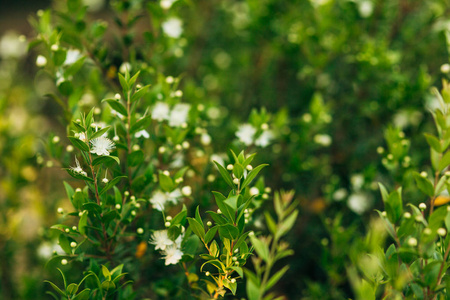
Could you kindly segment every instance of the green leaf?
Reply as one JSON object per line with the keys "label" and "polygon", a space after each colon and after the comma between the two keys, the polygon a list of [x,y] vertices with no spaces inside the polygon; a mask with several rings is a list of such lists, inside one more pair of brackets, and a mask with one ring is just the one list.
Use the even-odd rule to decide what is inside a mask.
{"label": "green leaf", "polygon": [[166,192],[172,192],[172,191],[175,187],[175,185],[173,181],[170,177],[166,175],[162,172],[160,172],[159,175],[159,183],[162,190]]}
{"label": "green leaf", "polygon": [[53,288],[56,291],[62,296],[66,296],[64,292],[57,286],[53,283],[47,280],[44,280],[44,282],[46,282],[50,284]]}
{"label": "green leaf", "polygon": [[264,213],[267,225],[270,231],[273,235],[276,235],[277,231],[277,225],[276,223],[270,214],[269,211],[265,211]]}
{"label": "green leaf", "polygon": [[433,185],[429,180],[428,178],[423,177],[417,172],[413,172],[413,175],[417,185],[419,189],[427,195],[431,197],[434,195],[434,189]]}
{"label": "green leaf", "polygon": [[78,294],[74,297],[73,296],[72,300],[88,300],[90,295],[90,290],[91,289],[87,288],[83,290]]}
{"label": "green leaf", "polygon": [[219,227],[218,226],[214,226],[210,228],[207,232],[205,236],[205,243],[208,244],[211,242],[216,234]]}
{"label": "green leaf", "polygon": [[445,153],[439,162],[438,167],[438,171],[440,172],[450,165],[450,151],[449,151]]}
{"label": "green leaf", "polygon": [[93,166],[97,166],[95,165],[106,163],[110,161],[114,161],[118,163],[120,166],[120,161],[118,157],[114,156],[100,156],[96,158],[95,158],[92,163]]}
{"label": "green leaf", "polygon": [[99,137],[106,133],[110,128],[110,126],[108,126],[103,128],[98,130],[99,131],[94,132],[90,138],[90,139],[94,139]]}
{"label": "green leaf", "polygon": [[63,181],[63,183],[65,187],[66,193],[69,199],[73,199],[72,198],[74,194],[75,193],[73,188],[65,181]]}
{"label": "green leaf", "polygon": [[182,250],[185,255],[189,255],[193,257],[195,256],[197,249],[199,245],[200,241],[197,235],[191,235],[186,241],[182,248]]}
{"label": "green leaf", "polygon": [[216,203],[224,216],[232,223],[234,223],[235,219],[235,210],[233,210],[230,206],[225,204],[224,201],[223,196],[219,193],[212,192],[215,195]]}
{"label": "green leaf", "polygon": [[240,196],[233,196],[229,198],[225,199],[227,200],[222,201],[229,206],[235,211],[237,210],[237,206],[238,198]]}
{"label": "green leaf", "polygon": [[177,214],[173,219],[171,224],[174,225],[184,225],[184,224],[186,220],[187,212],[186,207],[184,204],[183,207],[182,211]]}
{"label": "green leaf", "polygon": [[199,206],[197,206],[195,214],[195,218],[198,222],[198,223],[202,225],[203,228],[204,226],[204,224],[201,218],[199,211]]}
{"label": "green leaf", "polygon": [[76,128],[77,129],[81,132],[85,132],[86,131],[85,127],[84,127],[78,123],[74,121],[72,121],[72,123]]}
{"label": "green leaf", "polygon": [[283,268],[273,275],[270,278],[267,283],[266,287],[266,291],[268,290],[276,284],[286,272],[289,268],[289,266],[284,266]]}
{"label": "green leaf", "polygon": [[232,241],[237,239],[239,235],[239,229],[236,227],[230,224],[226,224],[224,225],[220,225],[219,228],[219,234],[223,239],[223,237],[228,239],[232,240]]}
{"label": "green leaf", "polygon": [[87,218],[88,214],[86,210],[85,212],[83,212],[80,218],[78,225],[78,229],[80,233],[80,234],[85,235],[86,233],[85,228],[87,224]]}
{"label": "green leaf", "polygon": [[187,217],[187,219],[192,230],[200,239],[204,241],[205,237],[205,231],[203,227],[196,219]]}
{"label": "green leaf", "polygon": [[150,115],[139,119],[131,126],[130,130],[130,134],[132,134],[136,132],[146,128],[151,125],[152,119]]}
{"label": "green leaf", "polygon": [[86,117],[84,121],[85,128],[90,128],[93,121],[93,117],[94,111],[95,108],[93,107],[90,111]]}
{"label": "green leaf", "polygon": [[218,162],[214,161],[222,177],[229,186],[233,189],[235,189],[235,185],[234,185],[230,175],[229,174],[225,168],[221,165]]}
{"label": "green leaf", "polygon": [[242,177],[244,173],[244,167],[238,163],[235,163],[233,168],[233,172],[237,179],[238,177],[238,179],[242,178]]}
{"label": "green leaf", "polygon": [[296,210],[291,214],[290,214],[288,218],[286,218],[280,226],[280,227],[277,233],[279,238],[285,234],[292,228],[295,223],[298,213],[298,211]]}
{"label": "green leaf", "polygon": [[147,85],[145,86],[144,86],[135,92],[131,98],[131,102],[134,102],[139,99],[143,97],[147,91],[150,86],[151,85]]}
{"label": "green leaf", "polygon": [[436,151],[439,153],[442,153],[443,150],[441,146],[440,142],[438,138],[430,134],[424,133],[426,134],[424,134],[428,144]]}
{"label": "green leaf", "polygon": [[78,138],[74,137],[68,137],[68,138],[75,147],[83,151],[89,152],[89,147],[86,143],[82,141]]}
{"label": "green leaf", "polygon": [[124,106],[119,100],[113,99],[105,99],[101,101],[103,102],[107,102],[112,109],[113,109],[124,116],[128,116],[127,110]]}
{"label": "green leaf", "polygon": [[74,283],[70,283],[66,289],[66,292],[71,295],[76,294],[76,293],[78,290],[78,285]]}
{"label": "green leaf", "polygon": [[144,154],[142,150],[136,150],[138,151],[134,151],[130,154],[127,157],[128,166],[132,167],[137,166],[143,163],[145,158],[144,159]]}
{"label": "green leaf", "polygon": [[62,249],[68,254],[72,254],[72,249],[70,245],[69,239],[67,238],[65,234],[61,233],[59,237],[59,244]]}
{"label": "green leaf", "polygon": [[131,87],[134,85],[140,73],[140,71],[137,71],[135,75],[128,80],[128,86]]}
{"label": "green leaf", "polygon": [[259,300],[260,298],[260,290],[256,284],[252,281],[251,280],[247,280],[246,284],[246,288],[247,292],[248,300]]}
{"label": "green leaf", "polygon": [[130,88],[127,81],[121,73],[118,73],[119,81],[121,86],[123,90],[123,94],[126,95],[127,93],[130,89]]}
{"label": "green leaf", "polygon": [[424,282],[426,286],[433,286],[437,283],[439,271],[440,270],[441,262],[439,261],[433,261],[428,263],[425,267],[423,271],[424,277]]}
{"label": "green leaf", "polygon": [[208,213],[210,216],[217,224],[222,225],[227,224],[227,220],[224,218],[222,214],[219,214],[215,212],[209,211],[205,212]]}
{"label": "green leaf", "polygon": [[126,176],[119,176],[109,181],[101,191],[99,191],[99,195],[101,195],[105,193],[106,191],[110,189],[118,183],[121,179],[126,178],[128,177]]}
{"label": "green leaf", "polygon": [[256,167],[250,172],[249,172],[242,185],[241,186],[241,190],[248,186],[252,181],[258,174],[261,170],[263,168],[266,166],[268,166],[268,164],[263,164]]}
{"label": "green leaf", "polygon": [[102,273],[106,280],[111,280],[111,274],[109,270],[103,265],[102,266]]}
{"label": "green leaf", "polygon": [[255,250],[260,257],[266,262],[270,261],[269,260],[269,252],[268,245],[266,244],[262,241],[255,237],[256,236],[251,235],[250,238],[252,244]]}
{"label": "green leaf", "polygon": [[394,224],[401,218],[403,211],[403,207],[401,193],[401,188],[399,188],[391,193],[389,196],[385,205],[386,210],[389,220]]}

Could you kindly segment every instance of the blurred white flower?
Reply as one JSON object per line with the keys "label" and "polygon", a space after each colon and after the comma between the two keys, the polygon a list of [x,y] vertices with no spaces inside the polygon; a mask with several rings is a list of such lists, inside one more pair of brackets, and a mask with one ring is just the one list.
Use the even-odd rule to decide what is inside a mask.
{"label": "blurred white flower", "polygon": [[181,192],[183,195],[188,197],[189,196],[192,194],[192,188],[189,186],[184,186],[181,190]]}
{"label": "blurred white flower", "polygon": [[167,199],[166,194],[159,190],[155,192],[150,200],[151,205],[152,203],[153,208],[159,210],[159,211],[163,211],[166,203],[167,201]]}
{"label": "blurred white flower", "polygon": [[443,73],[449,73],[450,71],[450,64],[443,64],[442,66],[441,64],[440,71]]}
{"label": "blurred white flower", "polygon": [[169,126],[173,127],[177,127],[182,126],[182,124],[187,122],[188,114],[190,109],[190,105],[185,103],[180,103],[175,105],[170,113],[169,120]]}
{"label": "blurred white flower", "polygon": [[70,65],[74,63],[80,58],[81,58],[81,54],[79,50],[77,49],[69,49],[66,54],[66,58],[63,64],[66,65]]}
{"label": "blurred white flower", "polygon": [[128,62],[123,62],[119,68],[119,72],[124,74],[128,71],[129,73],[131,70],[131,64]]}
{"label": "blurred white flower", "polygon": [[329,135],[325,134],[316,134],[314,137],[314,142],[325,147],[331,145],[332,141],[331,137]]}
{"label": "blurred white flower", "polygon": [[200,140],[201,140],[202,145],[206,146],[210,144],[211,142],[211,136],[209,134],[205,133],[204,132],[201,136]]}
{"label": "blurred white flower", "polygon": [[371,16],[373,12],[373,3],[370,1],[367,0],[359,2],[358,9],[361,16],[361,17],[366,18]]}
{"label": "blurred white flower", "polygon": [[46,57],[42,56],[43,55],[38,55],[36,59],[36,65],[39,67],[43,67],[47,64],[47,60]]}
{"label": "blurred white flower", "polygon": [[151,239],[150,239],[149,243],[155,245],[155,250],[161,249],[159,250],[164,250],[169,246],[173,244],[173,241],[169,239],[167,230],[158,230],[160,231],[155,231],[152,235]]}
{"label": "blurred white flower", "polygon": [[166,247],[166,248],[163,253],[164,254],[165,264],[165,265],[176,264],[181,260],[183,253],[181,250],[176,247],[176,245],[171,245],[173,246]]}
{"label": "blurred white flower", "polygon": [[367,211],[371,206],[372,202],[368,195],[361,193],[354,193],[349,196],[348,201],[348,207],[354,212],[360,215]]}
{"label": "blurred white flower", "polygon": [[0,40],[0,56],[6,59],[11,58],[19,58],[25,55],[27,51],[27,43],[25,38],[21,38],[17,33],[10,31],[2,36]]}
{"label": "blurred white flower", "polygon": [[179,199],[182,195],[180,189],[175,189],[175,190],[169,193],[167,193],[167,201],[172,203],[176,205]]}
{"label": "blurred white flower", "polygon": [[161,102],[157,102],[154,107],[151,114],[152,119],[156,120],[160,122],[164,120],[167,120],[169,117],[170,108],[169,108],[168,104]]}
{"label": "blurred white flower", "polygon": [[255,140],[255,145],[262,147],[265,147],[269,145],[274,136],[274,134],[270,131],[266,130],[268,131],[263,131],[261,135]]}
{"label": "blurred white flower", "polygon": [[342,201],[348,194],[347,190],[344,188],[340,188],[334,192],[332,196],[335,201]]}
{"label": "blurred white flower", "polygon": [[352,185],[353,189],[358,190],[363,186],[364,182],[365,182],[364,177],[362,174],[353,174],[350,179],[350,181]]}
{"label": "blurred white flower", "polygon": [[257,130],[252,125],[248,124],[244,124],[240,125],[237,132],[236,131],[236,135],[241,142],[248,146],[252,144],[254,136]]}
{"label": "blurred white flower", "polygon": [[92,148],[90,152],[99,155],[109,155],[110,153],[109,151],[114,150],[115,146],[114,142],[109,139],[105,137],[100,137],[90,141]]}
{"label": "blurred white flower", "polygon": [[82,0],[83,5],[88,6],[88,10],[91,11],[97,11],[103,8],[104,4],[105,4],[105,0]]}
{"label": "blurred white flower", "polygon": [[147,139],[151,136],[150,135],[145,129],[142,130],[135,133],[135,137],[138,138],[143,137]]}
{"label": "blurred white flower", "polygon": [[160,3],[161,8],[166,9],[170,9],[173,4],[174,3],[178,0],[161,0]]}
{"label": "blurred white flower", "polygon": [[164,33],[168,36],[172,38],[179,38],[181,35],[183,31],[182,25],[182,21],[177,18],[173,17],[171,18],[170,18],[162,24],[162,28]]}

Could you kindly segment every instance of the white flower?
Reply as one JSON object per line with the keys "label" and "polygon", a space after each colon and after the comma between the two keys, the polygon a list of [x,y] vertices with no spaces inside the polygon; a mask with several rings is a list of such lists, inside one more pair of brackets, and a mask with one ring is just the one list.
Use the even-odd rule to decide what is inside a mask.
{"label": "white flower", "polygon": [[66,58],[63,64],[66,65],[70,65],[76,62],[81,56],[81,54],[79,50],[77,49],[69,49],[66,54]]}
{"label": "white flower", "polygon": [[256,128],[249,124],[244,124],[240,125],[237,132],[236,131],[236,135],[241,142],[248,146],[252,144],[254,136],[256,132]]}
{"label": "white flower", "polygon": [[177,245],[173,245],[165,248],[163,255],[164,253],[165,257],[164,255],[165,263],[165,265],[176,264],[181,260],[183,254],[184,253],[175,246]]}
{"label": "white flower", "polygon": [[79,162],[75,156],[76,167],[70,167],[71,170],[76,173],[82,173],[83,171],[83,169],[81,167]]}
{"label": "white flower", "polygon": [[173,241],[169,239],[168,235],[167,230],[158,230],[160,231],[156,231],[152,234],[151,241],[150,239],[149,243],[155,245],[155,250],[161,249],[159,250],[165,250],[167,246],[169,246],[173,244]]}
{"label": "white flower", "polygon": [[345,188],[341,188],[337,190],[333,193],[333,195],[332,196],[335,201],[340,201],[344,199],[347,195],[348,194],[346,189]]}
{"label": "white flower", "polygon": [[27,53],[27,43],[25,38],[22,38],[14,32],[10,31],[3,35],[0,40],[0,56],[7,58],[17,58],[21,57]]}
{"label": "white flower", "polygon": [[180,189],[176,189],[170,193],[167,193],[167,201],[172,203],[176,205],[179,199],[182,195]]}
{"label": "white flower", "polygon": [[185,196],[190,196],[192,193],[192,188],[189,186],[185,186],[181,189],[181,193]]}
{"label": "white flower", "polygon": [[160,3],[161,8],[166,9],[170,9],[173,4],[174,3],[178,0],[161,0]]}
{"label": "white flower", "polygon": [[367,195],[360,193],[356,193],[349,196],[348,201],[348,205],[351,210],[356,213],[360,215],[364,213],[366,211],[371,207],[372,202]]}
{"label": "white flower", "polygon": [[47,64],[47,60],[45,56],[39,55],[38,55],[36,59],[36,65],[39,67],[43,67]]}
{"label": "white flower", "polygon": [[255,145],[262,147],[265,147],[269,145],[274,136],[272,132],[270,131],[264,131],[255,141]]}
{"label": "white flower", "polygon": [[114,150],[115,146],[114,142],[109,139],[105,137],[100,137],[90,141],[93,148],[92,148],[90,152],[99,155],[109,155],[110,153],[109,151]]}
{"label": "white flower", "polygon": [[154,107],[151,115],[152,119],[157,120],[160,122],[169,118],[169,113],[170,109],[168,105],[168,104],[161,102],[157,102]]}
{"label": "white flower", "polygon": [[170,114],[169,121],[169,126],[173,127],[177,127],[182,126],[182,124],[187,122],[188,114],[190,109],[190,105],[185,103],[179,103],[174,106]]}
{"label": "white flower", "polygon": [[123,62],[119,68],[119,72],[124,74],[125,73],[128,71],[129,73],[131,70],[131,64],[128,62]]}
{"label": "white flower", "polygon": [[172,38],[179,38],[181,35],[183,31],[182,25],[182,21],[177,18],[173,17],[171,18],[170,18],[162,24],[162,29],[164,33],[168,36]]}
{"label": "white flower", "polygon": [[205,133],[204,132],[201,136],[200,140],[201,140],[202,145],[206,146],[210,144],[211,142],[211,136],[209,134]]}
{"label": "white flower", "polygon": [[137,132],[136,131],[135,136],[136,138],[143,137],[147,139],[151,136],[149,134],[146,130],[142,130]]}
{"label": "white flower", "polygon": [[318,144],[326,147],[330,145],[332,142],[332,140],[330,136],[325,134],[316,134],[314,137],[314,142]]}
{"label": "white flower", "polygon": [[441,64],[440,71],[443,73],[449,73],[450,71],[450,64],[443,64],[442,66]]}
{"label": "white flower", "polygon": [[86,142],[87,142],[87,138],[85,133],[83,132],[82,132],[78,134],[78,137],[81,141]]}
{"label": "white flower", "polygon": [[159,211],[163,211],[164,209],[165,203],[166,205],[167,199],[166,194],[159,190],[155,192],[150,200],[151,205],[152,203],[153,208],[159,210]]}

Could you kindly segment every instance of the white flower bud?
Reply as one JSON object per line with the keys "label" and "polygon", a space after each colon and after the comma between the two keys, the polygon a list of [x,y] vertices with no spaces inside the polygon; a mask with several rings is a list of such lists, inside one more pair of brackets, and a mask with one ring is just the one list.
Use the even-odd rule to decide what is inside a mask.
{"label": "white flower bud", "polygon": [[116,204],[115,207],[115,209],[119,210],[120,208],[121,210],[121,205],[120,204]]}
{"label": "white flower bud", "polygon": [[182,194],[187,197],[191,195],[192,193],[192,188],[189,186],[184,186],[181,190]]}
{"label": "white flower bud", "polygon": [[70,229],[69,228],[65,228],[65,232],[68,233],[70,232]]}
{"label": "white flower bud", "polygon": [[166,170],[161,173],[165,174],[163,175],[170,176],[170,172]]}
{"label": "white flower bud", "polygon": [[164,146],[160,146],[162,147],[159,147],[158,151],[161,155],[162,154],[166,152],[166,148]]}
{"label": "white flower bud", "polygon": [[380,214],[384,217],[387,217],[387,215],[386,211],[384,211]]}
{"label": "white flower bud", "polygon": [[135,206],[136,208],[140,208],[141,207],[140,203],[136,203]]}
{"label": "white flower bud", "polygon": [[233,183],[236,185],[237,185],[241,182],[240,181],[238,178],[234,178],[236,179],[233,179]]}
{"label": "white flower bud", "polygon": [[64,212],[63,208],[59,207],[57,210],[57,211],[59,214],[63,214]]}
{"label": "white flower bud", "polygon": [[129,191],[125,191],[124,194],[125,197],[128,197],[130,195]]}
{"label": "white flower bud", "polygon": [[135,151],[136,151],[140,150],[140,146],[136,144],[132,146],[132,150]]}
{"label": "white flower bud", "polygon": [[182,150],[182,146],[179,144],[178,143],[175,147],[175,148],[177,151],[181,151]]}
{"label": "white flower bud", "polygon": [[409,212],[405,212],[404,214],[404,218],[406,219],[410,219],[411,218],[411,214]]}
{"label": "white flower bud", "polygon": [[119,136],[115,135],[113,138],[113,141],[118,142],[120,140]]}
{"label": "white flower bud", "polygon": [[143,234],[144,232],[143,228],[139,228],[135,231],[139,234]]}
{"label": "white flower bud", "polygon": [[47,66],[47,58],[44,57],[46,56],[38,55],[38,57],[36,57],[36,66],[41,67],[45,67],[46,64]]}
{"label": "white flower bud", "polygon": [[449,73],[450,71],[450,65],[448,64],[443,64],[442,66],[441,64],[440,71],[443,73]]}
{"label": "white flower bud", "polygon": [[254,168],[250,165],[247,165],[246,168],[248,171],[252,171],[253,169]]}
{"label": "white flower bud", "polygon": [[420,177],[421,176],[425,178],[428,176],[427,172],[423,171],[420,173]]}
{"label": "white flower bud", "polygon": [[217,209],[217,213],[220,214],[222,213],[220,209]]}
{"label": "white flower bud", "polygon": [[114,97],[115,97],[116,100],[120,100],[121,99],[121,95],[118,93],[116,93]]}
{"label": "white flower bud", "polygon": [[167,222],[168,221],[171,221],[172,219],[172,215],[171,217],[170,215],[166,217]]}
{"label": "white flower bud", "polygon": [[77,230],[77,226],[73,226],[72,229],[74,231],[76,231]]}
{"label": "white flower bud", "polygon": [[70,153],[71,152],[73,152],[74,148],[72,145],[68,145],[66,148],[66,151]]}
{"label": "white flower bud", "polygon": [[108,177],[107,179],[106,177],[102,179],[102,182],[106,184],[109,182]]}
{"label": "white flower bud", "polygon": [[59,136],[55,136],[52,138],[52,142],[56,144],[57,143],[59,143],[60,139],[60,137]]}
{"label": "white flower bud", "polygon": [[62,265],[67,265],[68,263],[67,259],[62,259],[61,262]]}
{"label": "white flower bud", "polygon": [[208,270],[205,274],[206,276],[210,276],[210,272]]}
{"label": "white flower bud", "polygon": [[181,129],[182,128],[184,129],[188,127],[188,123],[187,122],[183,122],[181,125]]}
{"label": "white flower bud", "polygon": [[262,195],[262,198],[266,200],[269,199],[269,195],[265,193],[265,194]]}
{"label": "white flower bud", "polygon": [[447,234],[445,233],[447,233],[445,228],[439,228],[437,231],[438,235],[439,235],[443,237]]}
{"label": "white flower bud", "polygon": [[413,247],[417,246],[417,239],[412,237],[410,238],[409,238],[408,242],[407,242],[409,246]]}
{"label": "white flower bud", "polygon": [[207,223],[206,223],[208,227],[212,226],[212,222],[211,221],[207,221]]}
{"label": "white flower bud", "polygon": [[267,187],[264,189],[265,193],[271,193],[272,189],[269,187]]}
{"label": "white flower bud", "polygon": [[378,147],[377,148],[377,153],[379,154],[383,154],[385,150],[384,149],[384,148],[380,146]]}
{"label": "white flower bud", "polygon": [[56,44],[54,44],[51,46],[51,50],[53,51],[57,51],[59,48],[60,47]]}
{"label": "white flower bud", "polygon": [[74,248],[77,246],[77,243],[75,242],[71,242],[70,245],[73,249]]}
{"label": "white flower bud", "polygon": [[393,155],[394,154],[388,154],[387,157],[388,160],[392,160],[394,158]]}
{"label": "white flower bud", "polygon": [[182,97],[183,96],[183,92],[181,90],[177,90],[176,92],[175,90],[174,96],[177,97]]}
{"label": "white flower bud", "polygon": [[227,170],[231,170],[229,171],[233,170],[234,166],[232,164],[228,164],[227,166]]}
{"label": "white flower bud", "polygon": [[132,210],[134,211],[131,211],[131,215],[134,216],[136,216],[136,211]]}
{"label": "white flower bud", "polygon": [[430,228],[425,228],[423,232],[425,235],[431,235],[432,231]]}
{"label": "white flower bud", "polygon": [[165,83],[172,84],[174,82],[174,78],[171,76],[167,76],[165,81],[167,82]]}
{"label": "white flower bud", "polygon": [[169,222],[165,222],[165,227],[170,227],[171,223]]}
{"label": "white flower bud", "polygon": [[75,192],[78,193],[82,192],[82,189],[80,188],[76,188]]}
{"label": "white flower bud", "polygon": [[99,107],[95,107],[97,108],[94,108],[94,114],[96,115],[100,115],[101,113],[101,109]]}
{"label": "white flower bud", "polygon": [[424,211],[427,207],[425,203],[420,203],[419,205],[419,209],[423,211],[423,209]]}
{"label": "white flower bud", "polygon": [[182,146],[184,149],[188,149],[190,147],[190,143],[186,141],[185,140],[182,144]]}

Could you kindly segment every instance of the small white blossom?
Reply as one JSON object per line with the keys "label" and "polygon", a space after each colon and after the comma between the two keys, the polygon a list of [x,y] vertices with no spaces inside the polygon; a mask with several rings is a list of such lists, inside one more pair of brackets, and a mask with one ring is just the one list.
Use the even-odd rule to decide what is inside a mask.
{"label": "small white blossom", "polygon": [[262,147],[265,147],[269,145],[274,136],[272,132],[270,131],[264,131],[255,141],[255,145]]}
{"label": "small white blossom", "polygon": [[158,230],[160,231],[156,231],[152,234],[151,241],[150,239],[149,243],[155,245],[155,250],[161,249],[159,250],[165,250],[167,246],[169,246],[173,244],[173,241],[169,239],[167,230]]}
{"label": "small white blossom", "polygon": [[151,136],[150,135],[147,131],[143,129],[143,130],[136,132],[135,135],[136,138],[145,137],[143,138],[147,139]]}
{"label": "small white blossom", "polygon": [[119,72],[123,74],[127,72],[127,71],[130,72],[131,70],[131,64],[128,62],[123,62],[119,68]]}
{"label": "small white blossom", "polygon": [[177,18],[173,17],[171,18],[170,18],[162,24],[162,29],[164,33],[168,36],[172,38],[179,38],[181,35],[183,31],[182,25],[183,25],[181,20]]}
{"label": "small white blossom", "polygon": [[63,64],[66,65],[70,65],[76,62],[81,56],[81,54],[79,50],[77,49],[69,49],[66,54],[66,58]]}
{"label": "small white blossom", "polygon": [[178,0],[161,0],[160,3],[161,8],[166,9],[170,9],[173,4],[174,3]]}
{"label": "small white blossom", "polygon": [[192,193],[192,188],[189,186],[184,186],[181,190],[182,195],[186,196],[190,196]]}
{"label": "small white blossom", "polygon": [[36,65],[39,67],[43,67],[47,64],[47,60],[46,57],[42,56],[43,55],[38,55],[36,59]]}
{"label": "small white blossom", "polygon": [[253,139],[256,132],[256,128],[249,124],[243,124],[241,125],[240,125],[237,132],[236,131],[236,135],[241,142],[248,146],[252,144],[253,143]]}
{"label": "small white blossom", "polygon": [[157,102],[154,107],[151,115],[152,119],[156,120],[160,122],[164,120],[167,120],[169,117],[170,108],[169,108],[168,104],[161,102]]}
{"label": "small white blossom", "polygon": [[170,246],[165,248],[163,255],[164,253],[165,265],[176,264],[181,260],[183,253],[183,252],[174,245]]}
{"label": "small white blossom", "polygon": [[360,215],[367,211],[370,207],[371,207],[372,203],[371,199],[366,195],[361,193],[356,193],[349,196],[348,201],[348,205],[351,210],[356,213]]}
{"label": "small white blossom", "polygon": [[90,141],[93,148],[92,148],[90,152],[99,155],[109,155],[111,150],[112,150],[116,147],[115,146],[114,142],[109,139],[105,137],[100,137]]}
{"label": "small white blossom", "polygon": [[75,156],[75,158],[76,166],[74,167],[70,167],[71,170],[76,173],[82,173],[83,171],[83,169],[81,167],[79,162]]}
{"label": "small white blossom", "polygon": [[182,126],[182,124],[187,122],[188,114],[190,109],[190,105],[185,103],[180,103],[175,105],[170,113],[169,122],[169,126],[173,127],[177,127]]}

